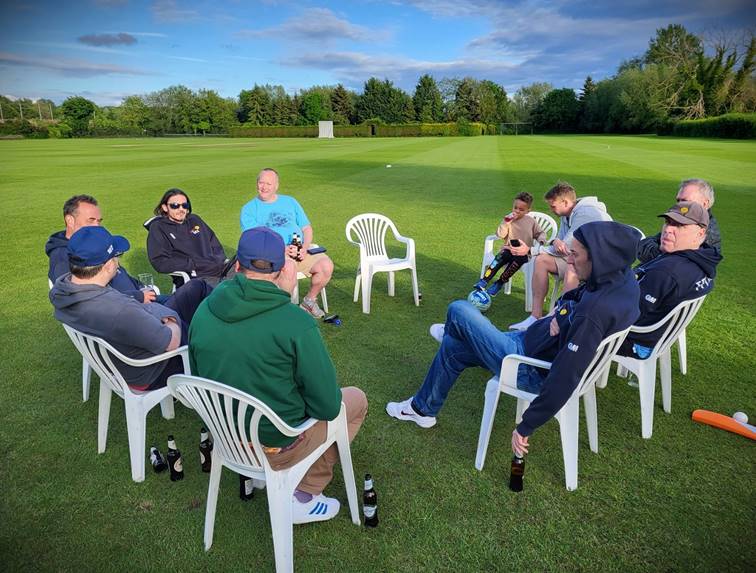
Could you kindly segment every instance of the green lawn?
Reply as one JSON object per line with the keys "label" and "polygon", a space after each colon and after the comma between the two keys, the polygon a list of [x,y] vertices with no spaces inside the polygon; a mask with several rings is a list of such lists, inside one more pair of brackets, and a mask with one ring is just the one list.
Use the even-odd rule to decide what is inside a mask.
{"label": "green lawn", "polygon": [[[221,483],[213,549],[205,554],[202,543],[207,475],[200,472],[198,450],[200,420],[181,406],[174,420],[162,420],[157,409],[148,416],[148,439],[165,451],[166,434],[173,433],[185,458],[186,480],[175,483],[150,471],[141,485],[131,481],[122,401],[113,399],[107,452],[96,455],[97,383],[88,403],[81,403],[80,358],[54,318],[47,297],[45,242],[49,234],[62,228],[61,204],[72,194],[89,193],[99,198],[108,230],[128,236],[133,246],[122,262],[134,274],[151,270],[146,258],[144,222],[165,189],[179,186],[190,195],[194,207],[232,253],[238,236],[238,210],[255,192],[254,177],[262,167],[273,166],[281,172],[281,192],[297,196],[313,221],[316,241],[326,246],[337,267],[327,295],[344,326],[321,325],[342,385],[356,385],[367,391],[371,411],[352,449],[358,485],[364,472],[373,473],[379,498],[380,527],[369,531],[352,525],[345,512],[330,523],[295,527],[295,565],[300,571],[712,571],[752,571],[756,565],[753,441],[691,422],[690,411],[701,407],[728,414],[743,409],[756,419],[752,349],[756,346],[753,293],[756,144],[749,142],[641,137],[522,137],[300,140],[166,139],[0,141],[0,189],[7,213],[2,222],[0,338],[2,383],[0,545],[4,571],[211,570],[273,569],[272,544],[265,495],[245,504],[237,499],[237,477],[226,470]],[[484,472],[475,471],[474,460],[487,372],[477,368],[463,374],[433,429],[425,430],[387,418],[385,402],[409,397],[418,387],[437,346],[427,333],[429,324],[443,321],[447,303],[468,293],[479,272],[484,236],[493,231],[519,190],[535,195],[535,210],[547,211],[542,195],[558,178],[571,182],[581,195],[599,195],[614,218],[655,234],[660,226],[657,215],[672,203],[680,179],[699,176],[711,180],[717,191],[715,211],[723,233],[724,255],[714,291],[688,332],[689,375],[680,376],[675,360],[672,414],[663,414],[658,390],[653,439],[641,439],[638,391],[614,376],[599,396],[599,454],[592,454],[581,432],[578,491],[566,492],[557,423],[551,421],[533,436],[522,495],[508,492],[509,439],[514,420],[514,400],[502,397]],[[392,218],[402,233],[416,240],[423,303],[413,306],[408,272],[397,277],[397,297],[387,298],[385,274],[375,279],[371,315],[365,316],[351,299],[358,251],[344,240],[345,221],[361,212],[380,212]],[[524,317],[522,279],[518,274],[511,297],[500,295],[488,316],[501,328]],[[346,501],[340,476],[327,492]]]}

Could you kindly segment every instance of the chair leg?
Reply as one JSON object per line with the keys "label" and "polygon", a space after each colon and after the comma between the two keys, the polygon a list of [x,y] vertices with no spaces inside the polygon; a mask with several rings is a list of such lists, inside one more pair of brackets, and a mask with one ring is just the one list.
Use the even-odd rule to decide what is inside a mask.
{"label": "chair leg", "polygon": [[654,404],[656,380],[656,360],[639,361],[640,365],[638,372],[638,380],[641,408],[642,436],[645,440],[651,438],[653,429]]}
{"label": "chair leg", "polygon": [[557,415],[560,425],[560,435],[564,461],[566,490],[571,491],[577,490],[578,450],[579,401],[577,396],[569,400]]}
{"label": "chair leg", "polygon": [[525,312],[532,312],[533,301],[532,288],[532,284],[533,270],[534,260],[525,265],[523,269],[524,273],[525,289]]}
{"label": "chair leg", "polygon": [[294,305],[299,304],[299,294],[298,283],[299,281],[297,280],[292,291],[291,297],[291,301]]}
{"label": "chair leg", "polygon": [[671,348],[658,357],[659,361],[663,408],[666,413],[671,413],[671,385],[672,381],[671,366]]}
{"label": "chair leg", "polygon": [[388,296],[392,296],[391,297],[395,296],[395,274],[393,271],[389,271],[391,272],[388,272],[388,281],[387,279],[388,287]]}
{"label": "chair leg", "polygon": [[346,426],[346,419],[344,416],[343,429],[341,434],[336,441],[339,453],[340,461],[342,467],[343,477],[347,495],[352,522],[356,525],[360,525],[359,507],[353,467],[350,448]]}
{"label": "chair leg", "polygon": [[518,398],[516,406],[516,424],[521,423],[523,414],[527,409],[529,407],[530,403],[525,400],[519,399]]}
{"label": "chair leg", "polygon": [[174,401],[173,396],[169,394],[160,402],[161,414],[164,419],[174,419],[175,414],[174,405]]}
{"label": "chair leg", "polygon": [[609,374],[611,366],[611,364],[608,364],[602,374],[600,379],[596,383],[596,387],[602,389],[607,387]]}
{"label": "chair leg", "polygon": [[215,518],[220,479],[223,467],[221,461],[220,456],[216,454],[215,448],[212,453],[212,460],[207,499],[204,532],[204,547],[206,552],[211,548],[213,540]]}
{"label": "chair leg", "polygon": [[292,506],[292,491],[287,487],[271,487],[270,482],[266,489],[267,493],[274,548],[276,572],[281,573],[287,572],[293,573],[293,539]]}
{"label": "chair leg", "polygon": [[358,272],[355,279],[355,285],[354,289],[353,302],[357,302],[358,301],[361,283],[361,274]]}
{"label": "chair leg", "polygon": [[324,287],[323,287],[320,293],[321,297],[322,305],[324,312],[328,313],[328,305],[326,292],[326,288]]}
{"label": "chair leg", "polygon": [[144,481],[145,477],[145,459],[146,437],[146,419],[147,413],[144,409],[143,405],[140,401],[131,399],[125,397],[124,399],[131,466],[132,480],[138,483]]}
{"label": "chair leg", "polygon": [[504,285],[504,286],[503,290],[505,295],[511,295],[512,283],[512,279],[509,279]]}
{"label": "chair leg", "polygon": [[484,395],[484,408],[482,417],[475,463],[476,470],[482,471],[484,465],[493,424],[494,419],[500,395],[498,378],[491,378],[487,383]]}
{"label": "chair leg", "polygon": [[98,453],[103,453],[106,449],[108,429],[110,408],[112,395],[112,391],[108,385],[102,381],[100,383],[98,417]]}
{"label": "chair leg", "polygon": [[86,359],[82,358],[82,384],[83,402],[88,401],[90,393],[91,377],[91,369]]}
{"label": "chair leg", "polygon": [[412,282],[413,290],[414,301],[416,306],[419,306],[420,302],[420,295],[416,269],[414,265],[411,269]]}
{"label": "chair leg", "polygon": [[681,374],[686,375],[687,373],[687,350],[686,331],[684,328],[677,339],[678,351],[679,365]]}
{"label": "chair leg", "polygon": [[362,295],[363,299],[362,303],[363,313],[368,314],[370,313],[370,302],[373,274],[370,270],[363,273],[362,282]]}
{"label": "chair leg", "polygon": [[585,412],[586,424],[588,435],[591,452],[598,453],[598,435],[597,412],[597,406],[595,386],[592,386],[583,396],[583,403]]}

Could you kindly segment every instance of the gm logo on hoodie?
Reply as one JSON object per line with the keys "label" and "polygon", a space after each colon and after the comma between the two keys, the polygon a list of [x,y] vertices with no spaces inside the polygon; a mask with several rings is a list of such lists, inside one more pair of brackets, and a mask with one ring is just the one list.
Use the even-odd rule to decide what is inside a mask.
{"label": "gm logo on hoodie", "polygon": [[567,346],[568,349],[573,352],[577,352],[580,346],[573,343],[571,341]]}

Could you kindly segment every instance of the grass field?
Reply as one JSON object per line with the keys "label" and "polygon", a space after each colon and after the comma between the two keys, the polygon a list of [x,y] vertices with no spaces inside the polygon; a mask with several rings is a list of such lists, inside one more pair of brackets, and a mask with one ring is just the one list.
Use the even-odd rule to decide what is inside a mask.
{"label": "grass field", "polygon": [[[356,474],[373,473],[379,497],[380,527],[369,531],[352,525],[345,511],[331,522],[294,528],[295,565],[299,571],[752,571],[756,568],[754,470],[754,442],[690,421],[691,410],[705,408],[728,414],[741,409],[756,417],[753,349],[756,345],[753,298],[756,143],[747,142],[641,137],[530,137],[298,140],[172,139],[0,141],[0,190],[7,213],[2,222],[0,336],[2,384],[0,550],[5,571],[273,570],[272,547],[265,495],[245,504],[238,500],[236,475],[223,472],[212,551],[204,553],[202,543],[207,475],[200,472],[197,450],[200,420],[180,406],[174,420],[163,420],[156,409],[148,416],[147,438],[165,450],[166,434],[174,433],[185,458],[185,481],[172,483],[166,474],[149,474],[141,485],[131,481],[122,401],[113,400],[107,452],[96,455],[97,385],[89,402],[81,403],[80,358],[54,318],[47,297],[45,240],[62,226],[61,205],[71,194],[90,193],[100,201],[108,230],[128,236],[133,248],[122,261],[132,274],[149,271],[142,225],[165,189],[179,186],[190,195],[194,208],[214,229],[230,253],[236,247],[239,207],[255,194],[254,177],[261,167],[272,166],[281,172],[281,192],[297,196],[313,222],[316,241],[326,246],[337,267],[327,298],[344,325],[320,327],[343,385],[358,385],[369,395],[370,413],[352,448]],[[557,422],[551,421],[533,435],[522,495],[508,492],[509,439],[514,420],[514,401],[502,397],[484,472],[473,466],[487,371],[469,369],[457,383],[433,430],[425,430],[387,418],[385,402],[409,397],[419,385],[437,346],[426,331],[431,323],[444,321],[446,304],[467,294],[479,271],[484,236],[493,231],[517,192],[527,190],[536,197],[535,210],[547,211],[542,195],[558,178],[571,182],[582,196],[598,195],[615,218],[654,234],[660,226],[656,216],[672,203],[680,179],[697,176],[709,179],[717,189],[715,212],[722,230],[725,256],[714,289],[688,333],[689,373],[683,377],[674,365],[672,415],[663,414],[658,391],[653,439],[641,439],[638,391],[614,376],[598,398],[600,453],[592,455],[581,432],[578,491],[566,492]],[[344,225],[353,214],[373,211],[391,216],[402,233],[416,240],[423,303],[413,306],[408,272],[397,277],[397,297],[387,298],[385,274],[376,278],[369,317],[350,299],[358,253],[344,238]],[[522,279],[518,274],[511,297],[500,295],[488,316],[501,328],[524,317]],[[346,501],[340,476],[326,492]]]}

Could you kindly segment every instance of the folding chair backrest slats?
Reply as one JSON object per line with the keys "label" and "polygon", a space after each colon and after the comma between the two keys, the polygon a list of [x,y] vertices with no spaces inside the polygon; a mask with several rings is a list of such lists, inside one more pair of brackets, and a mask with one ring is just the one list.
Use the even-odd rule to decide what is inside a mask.
{"label": "folding chair backrest slats", "polygon": [[615,333],[604,339],[599,346],[593,359],[586,369],[577,388],[577,395],[579,396],[586,392],[593,384],[597,382],[602,375],[605,369],[609,367],[612,359],[616,354],[629,332],[630,328]]}

